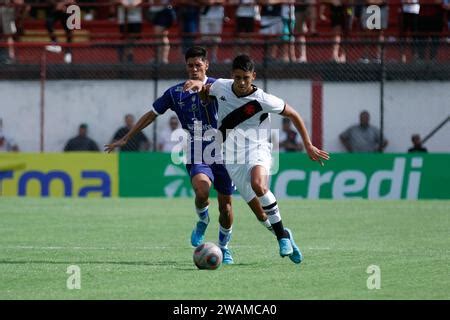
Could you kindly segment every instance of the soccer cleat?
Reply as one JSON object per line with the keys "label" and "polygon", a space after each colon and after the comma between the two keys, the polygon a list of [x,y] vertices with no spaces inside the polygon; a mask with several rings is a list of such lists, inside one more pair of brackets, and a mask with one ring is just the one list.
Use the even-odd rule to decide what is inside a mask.
{"label": "soccer cleat", "polygon": [[302,262],[303,258],[302,254],[296,244],[295,244],[293,236],[291,230],[287,228],[284,229],[288,232],[290,238],[289,239],[291,243],[293,250],[293,252],[289,257],[294,263],[299,264]]}
{"label": "soccer cleat", "polygon": [[196,225],[196,226],[192,232],[191,237],[191,242],[192,246],[196,247],[200,245],[203,241],[205,232],[208,225],[201,221],[198,221]]}
{"label": "soccer cleat", "polygon": [[48,45],[44,47],[46,48],[45,49],[50,52],[55,53],[61,53],[62,51],[62,47],[58,45]]}
{"label": "soccer cleat", "polygon": [[223,257],[222,263],[226,265],[229,265],[234,263],[233,256],[232,258],[231,251],[227,248],[221,248],[222,253]]}
{"label": "soccer cleat", "polygon": [[293,255],[293,248],[290,239],[286,238],[282,238],[278,240],[280,250],[279,252],[281,257],[290,256],[292,253]]}

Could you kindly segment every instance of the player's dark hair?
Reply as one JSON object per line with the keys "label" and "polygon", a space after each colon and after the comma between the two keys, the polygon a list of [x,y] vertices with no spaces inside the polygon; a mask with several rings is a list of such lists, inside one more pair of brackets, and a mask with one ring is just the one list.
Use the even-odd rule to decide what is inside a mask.
{"label": "player's dark hair", "polygon": [[235,57],[232,64],[232,70],[234,70],[239,69],[244,71],[245,72],[253,72],[255,68],[255,66],[253,60],[247,55],[243,54]]}
{"label": "player's dark hair", "polygon": [[199,57],[203,60],[206,60],[207,58],[207,51],[204,47],[198,46],[193,46],[188,49],[185,54],[185,61],[186,61],[190,58],[194,58]]}

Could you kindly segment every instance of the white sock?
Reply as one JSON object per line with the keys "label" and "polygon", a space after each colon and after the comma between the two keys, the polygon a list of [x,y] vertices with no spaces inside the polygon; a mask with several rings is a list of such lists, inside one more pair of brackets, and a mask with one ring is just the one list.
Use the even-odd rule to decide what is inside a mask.
{"label": "white sock", "polygon": [[267,193],[260,197],[259,196],[259,200],[263,209],[268,216],[268,219],[271,225],[281,221],[281,216],[278,207],[276,199],[272,192],[269,190]]}
{"label": "white sock", "polygon": [[231,226],[229,229],[227,229],[221,226],[219,226],[219,242],[218,240],[219,247],[227,249],[229,241],[231,240],[232,228]]}
{"label": "white sock", "polygon": [[274,234],[275,234],[271,224],[269,220],[270,219],[268,219],[264,221],[260,221],[261,224],[268,230]]}
{"label": "white sock", "polygon": [[208,210],[209,206],[204,207],[206,208],[200,208],[202,209],[196,208],[196,211],[200,221],[204,222],[205,224],[209,224],[210,219],[209,217]]}

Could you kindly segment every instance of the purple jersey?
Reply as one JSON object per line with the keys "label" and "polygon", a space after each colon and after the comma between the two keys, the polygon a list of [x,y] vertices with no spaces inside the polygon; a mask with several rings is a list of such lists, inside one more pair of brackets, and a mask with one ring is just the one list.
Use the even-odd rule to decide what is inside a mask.
{"label": "purple jersey", "polygon": [[[194,150],[194,142],[192,138],[194,135],[194,128],[199,127],[200,122],[202,126],[202,138],[207,130],[217,130],[218,108],[217,100],[213,99],[206,103],[202,102],[197,92],[190,92],[183,91],[184,82],[171,87],[160,97],[153,103],[154,111],[158,114],[163,114],[169,109],[175,112],[183,128],[188,131],[191,137],[191,146],[190,150]],[[223,164],[216,164],[194,163],[194,152],[190,152],[191,162],[186,167],[191,177],[199,173],[206,174],[213,183],[216,190],[221,193],[228,195],[232,194],[234,187]],[[210,139],[202,139],[202,153],[205,147],[213,141]],[[206,84],[213,84],[217,79],[207,77]]]}
{"label": "purple jersey", "polygon": [[[184,82],[171,87],[160,97],[153,103],[153,107],[157,114],[164,114],[169,108],[176,113],[183,129],[187,130],[189,132],[191,139],[191,151],[193,146],[194,127],[199,127],[200,122],[202,126],[202,138],[207,130],[214,130],[217,128],[218,110],[218,105],[216,99],[212,99],[207,103],[202,102],[197,92],[188,91],[183,91]],[[202,139],[202,152],[208,144],[212,142],[211,139]],[[217,80],[213,78],[207,78],[206,84],[214,83]],[[194,156],[192,152],[190,156]]]}

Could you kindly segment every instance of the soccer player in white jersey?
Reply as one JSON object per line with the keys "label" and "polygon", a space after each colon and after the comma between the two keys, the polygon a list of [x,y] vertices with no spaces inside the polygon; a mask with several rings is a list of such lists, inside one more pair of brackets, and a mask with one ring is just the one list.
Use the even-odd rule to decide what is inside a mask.
{"label": "soccer player in white jersey", "polygon": [[[214,97],[218,103],[218,126],[223,138],[222,149],[224,157],[225,166],[230,176],[244,200],[253,208],[255,203],[260,203],[267,215],[278,241],[280,250],[279,252],[282,257],[289,256],[293,262],[299,264],[303,258],[301,253],[294,241],[291,230],[283,226],[279,209],[275,197],[268,187],[268,178],[272,161],[270,135],[266,133],[270,127],[270,113],[276,113],[290,119],[302,137],[305,148],[311,160],[321,162],[330,158],[328,153],[313,146],[303,121],[299,114],[288,104],[278,97],[268,94],[251,83],[255,80],[254,63],[248,55],[239,55],[233,60],[232,73],[233,79],[219,79],[211,85],[206,85],[196,80],[188,80],[184,86],[184,90],[198,90],[203,98]],[[239,159],[229,155],[237,154]]]}

